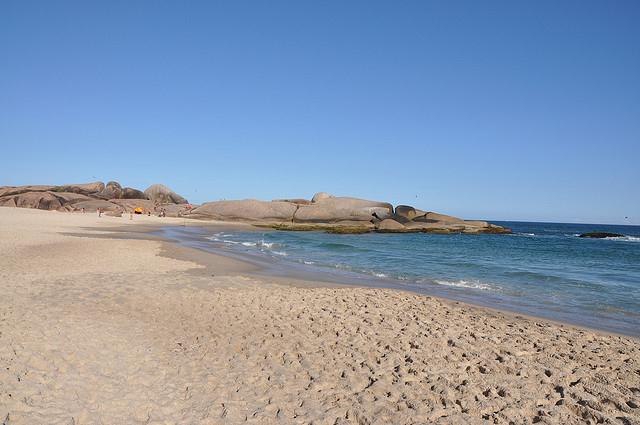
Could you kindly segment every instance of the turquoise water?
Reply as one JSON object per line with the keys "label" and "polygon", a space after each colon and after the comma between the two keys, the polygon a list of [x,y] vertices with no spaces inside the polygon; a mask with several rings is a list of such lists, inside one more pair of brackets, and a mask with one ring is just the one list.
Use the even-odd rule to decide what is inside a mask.
{"label": "turquoise water", "polygon": [[[395,287],[441,296],[631,335],[640,335],[640,226],[581,225],[577,224],[505,222],[496,223],[513,228],[514,235],[369,234],[361,235],[334,235],[316,232],[241,231],[215,232],[201,228],[173,228],[164,230],[166,235],[202,249],[261,259],[285,275],[287,271],[327,277],[334,281],[342,280],[365,285]],[[597,239],[577,238],[578,233],[596,230],[625,234],[625,238]]]}

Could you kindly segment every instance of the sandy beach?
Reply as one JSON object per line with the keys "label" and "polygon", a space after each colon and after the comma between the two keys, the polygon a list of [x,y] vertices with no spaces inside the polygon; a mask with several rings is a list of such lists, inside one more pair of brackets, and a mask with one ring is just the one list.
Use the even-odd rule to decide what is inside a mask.
{"label": "sandy beach", "polygon": [[109,238],[111,228],[183,224],[183,219],[148,217],[98,217],[94,214],[66,213],[0,207],[0,424],[203,424],[272,423],[295,424],[546,423],[562,424],[585,423],[640,424],[640,340],[597,332],[400,291],[298,282],[258,277],[250,264],[153,240]]}

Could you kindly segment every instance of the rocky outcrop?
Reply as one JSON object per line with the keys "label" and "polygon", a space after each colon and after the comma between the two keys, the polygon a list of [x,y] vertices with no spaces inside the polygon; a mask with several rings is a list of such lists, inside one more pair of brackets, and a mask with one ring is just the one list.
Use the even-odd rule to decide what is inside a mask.
{"label": "rocky outcrop", "polygon": [[333,196],[325,192],[317,192],[312,198],[311,202],[314,203],[318,202],[322,200],[327,199],[332,197]]}
{"label": "rocky outcrop", "polygon": [[243,221],[265,224],[272,223],[280,223],[295,224],[297,229],[306,224],[311,225],[319,224],[353,226],[373,228],[372,220],[385,218],[393,213],[393,206],[387,203],[346,197],[335,197],[328,195],[327,196],[315,197],[315,201],[310,202],[303,200],[283,200],[271,201],[245,200],[208,202],[190,212],[190,216],[200,218],[206,218],[218,220]]}
{"label": "rocky outcrop", "polygon": [[[0,187],[0,206],[30,208],[64,211],[94,211],[101,208],[105,212],[110,211],[129,212],[138,206],[152,213],[159,213],[162,209],[167,216],[181,214],[188,209],[185,199],[161,185],[156,193],[162,193],[166,195],[158,196],[156,201],[148,200],[146,194],[140,190],[128,187],[123,188],[118,182],[112,181],[106,184],[99,182],[80,184],[70,184],[58,186],[47,185],[13,186]],[[175,200],[180,201],[180,207],[173,207],[177,202],[166,200]]]}
{"label": "rocky outcrop", "polygon": [[511,233],[510,229],[491,224],[485,221],[471,220],[465,220],[452,216],[431,212],[423,211],[407,205],[401,205],[396,207],[394,214],[386,219],[375,223],[375,227],[376,231],[389,233],[408,233],[415,232],[445,234],[456,233],[476,234],[487,233],[493,234],[504,233]]}
{"label": "rocky outcrop", "polygon": [[282,230],[300,231],[305,230],[325,231],[335,233],[362,233],[372,231],[391,233],[405,233],[414,232],[448,234],[453,233],[507,233],[511,230],[482,221],[466,221],[456,217],[420,210],[410,206],[402,205],[394,209],[390,203],[347,197],[337,197],[321,191],[314,196],[310,202],[302,199],[287,199],[272,201],[245,200],[209,202],[191,211],[188,216],[194,218],[228,221],[241,221]]}
{"label": "rocky outcrop", "polygon": [[144,192],[140,191],[140,190],[128,187],[124,187],[126,188],[122,189],[121,196],[122,199],[148,199]]}
{"label": "rocky outcrop", "polygon": [[174,192],[166,186],[159,184],[154,184],[146,189],[144,192],[146,198],[155,202],[164,203],[183,204],[187,204],[188,202],[186,199]]}
{"label": "rocky outcrop", "polygon": [[54,210],[60,208],[63,204],[60,199],[50,192],[27,192],[13,195],[12,200],[16,207],[25,208],[29,208],[49,210]]}
{"label": "rocky outcrop", "polygon": [[422,216],[426,214],[424,211],[418,210],[413,207],[405,205],[398,205],[395,210],[395,214],[399,217],[402,217],[406,219],[411,220],[419,216]]}
{"label": "rocky outcrop", "polygon": [[615,233],[605,232],[588,232],[579,235],[580,238],[598,238],[596,239],[615,237],[624,237],[624,235]]}
{"label": "rocky outcrop", "polygon": [[294,223],[347,223],[351,224],[359,222],[363,222],[368,223],[375,219],[382,220],[393,214],[393,206],[389,203],[365,200],[356,198],[327,196],[318,197],[318,193],[310,205],[300,205],[293,219]]}
{"label": "rocky outcrop", "polygon": [[102,191],[96,195],[101,198],[106,200],[111,199],[120,199],[122,196],[122,188],[119,183],[114,181],[109,181],[106,185]]}
{"label": "rocky outcrop", "polygon": [[270,201],[261,201],[253,199],[209,202],[192,209],[186,199],[161,184],[152,185],[143,192],[134,188],[122,187],[118,182],[112,181],[105,184],[100,182],[55,186],[42,186],[0,187],[0,206],[33,208],[63,211],[94,211],[98,209],[117,215],[131,212],[137,208],[154,215],[181,216],[206,220],[237,221],[284,230],[319,230],[334,233],[364,233],[372,231],[391,233],[402,233],[415,232],[448,234],[453,233],[509,233],[509,229],[478,220],[464,220],[456,217],[418,209],[407,205],[400,205],[395,208],[389,203],[350,197],[341,197],[322,192],[316,193],[311,200],[292,198]]}
{"label": "rocky outcrop", "polygon": [[241,221],[263,223],[273,223],[292,222],[294,214],[298,208],[298,205],[289,202],[277,201],[261,201],[250,199],[245,200],[218,201],[206,203],[192,210],[189,215],[189,217],[228,221]]}

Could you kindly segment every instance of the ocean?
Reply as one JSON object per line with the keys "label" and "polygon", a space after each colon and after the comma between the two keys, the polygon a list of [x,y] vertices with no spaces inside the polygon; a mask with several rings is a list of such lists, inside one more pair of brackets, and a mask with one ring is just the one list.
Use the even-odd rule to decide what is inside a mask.
{"label": "ocean", "polygon": [[[640,336],[640,226],[628,226],[519,222],[494,222],[513,229],[513,234],[505,235],[368,234],[360,235],[336,235],[318,232],[246,231],[214,231],[206,227],[166,227],[160,233],[164,236],[189,246],[227,255],[237,256],[259,262],[269,274],[301,277],[368,286],[398,288],[417,292],[628,335]],[[593,239],[578,238],[579,233],[601,231],[624,234],[621,238]]]}

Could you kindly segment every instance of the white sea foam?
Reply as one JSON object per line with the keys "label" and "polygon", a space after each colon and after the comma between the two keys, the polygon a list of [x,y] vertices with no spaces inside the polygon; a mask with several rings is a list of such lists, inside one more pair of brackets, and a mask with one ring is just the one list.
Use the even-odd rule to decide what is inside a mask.
{"label": "white sea foam", "polygon": [[239,244],[239,242],[230,240],[223,239],[222,242],[230,244]]}
{"label": "white sea foam", "polygon": [[374,272],[373,275],[380,278],[384,278],[388,276],[387,275],[383,273],[380,273]]}
{"label": "white sea foam", "polygon": [[608,240],[619,241],[632,242],[640,242],[640,237],[628,236],[624,236],[622,237],[608,237],[603,239]]}
{"label": "white sea foam", "polygon": [[314,261],[310,261],[304,260],[303,263],[307,265],[311,265],[316,263]]}
{"label": "white sea foam", "polygon": [[434,280],[434,282],[440,285],[448,286],[453,287],[467,288],[484,290],[488,290],[495,289],[491,285],[475,280],[470,281],[461,279],[461,280],[450,281],[448,280]]}
{"label": "white sea foam", "polygon": [[264,242],[264,240],[260,242],[260,246],[267,248],[268,248],[268,249],[273,247],[274,243],[272,243]]}
{"label": "white sea foam", "polygon": [[251,247],[258,245],[254,242],[242,242],[243,247],[244,246]]}
{"label": "white sea foam", "polygon": [[281,251],[274,251],[276,250],[270,252],[274,253],[273,254],[281,256],[286,256],[289,255],[285,252]]}

